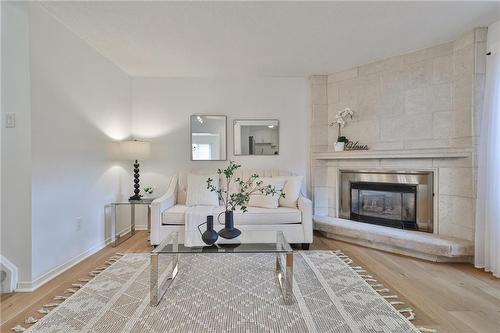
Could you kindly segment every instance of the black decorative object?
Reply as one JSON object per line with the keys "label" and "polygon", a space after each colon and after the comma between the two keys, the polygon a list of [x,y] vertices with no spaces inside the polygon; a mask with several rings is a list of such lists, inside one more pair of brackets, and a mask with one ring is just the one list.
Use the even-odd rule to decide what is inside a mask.
{"label": "black decorative object", "polygon": [[133,165],[134,167],[134,194],[128,200],[133,201],[141,200],[140,187],[139,160],[142,161],[150,159],[151,148],[149,142],[134,140],[128,140],[120,142],[120,154],[124,160],[135,161]]}
{"label": "black decorative object", "polygon": [[140,177],[139,170],[140,172],[138,160],[135,160],[134,167],[134,195],[129,198],[129,200],[141,200],[141,195],[139,195],[140,191]]}
{"label": "black decorative object", "polygon": [[[241,234],[240,230],[234,227],[233,212],[234,211],[230,210],[224,212],[225,216],[225,224],[224,222],[225,227],[221,230],[219,232],[219,236],[226,239],[232,239],[237,237]],[[219,219],[222,213],[220,213],[218,217]]]}
{"label": "black decorative object", "polygon": [[343,142],[347,144],[349,141],[345,136],[338,136],[337,141],[338,142]]}
{"label": "black decorative object", "polygon": [[[198,224],[198,229],[202,237],[203,242],[207,244],[208,245],[212,245],[217,241],[218,237],[218,233],[214,230],[213,225],[213,217],[214,216],[211,215],[207,216],[207,221],[199,225]],[[206,231],[202,233],[200,227],[204,224],[208,225],[207,226]]]}
{"label": "black decorative object", "polygon": [[352,141],[347,141],[345,144],[345,150],[367,150],[369,149],[367,145],[359,144],[359,141],[354,142]]}

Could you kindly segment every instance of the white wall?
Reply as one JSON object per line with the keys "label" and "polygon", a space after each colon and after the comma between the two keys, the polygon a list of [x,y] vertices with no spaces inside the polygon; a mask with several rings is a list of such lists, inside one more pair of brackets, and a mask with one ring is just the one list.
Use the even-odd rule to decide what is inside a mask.
{"label": "white wall", "polygon": [[[130,80],[128,76],[58,22],[37,4],[30,4],[30,12],[32,129],[32,206],[33,264],[32,279],[38,284],[49,271],[101,246],[105,240],[104,225],[104,204],[119,198],[124,199],[131,185],[128,169],[110,159],[107,148],[110,141],[127,138],[130,133]],[[19,201],[23,206],[26,201]],[[81,224],[76,222],[81,217]]]}
{"label": "white wall", "polygon": [[494,51],[491,49],[495,48],[496,52],[500,52],[500,21],[498,21],[488,27],[488,34],[487,38],[488,50],[490,51]]}
{"label": "white wall", "polygon": [[[307,80],[302,78],[206,79],[130,78],[96,51],[68,30],[36,3],[2,3],[2,112],[16,112],[17,128],[2,130],[2,253],[20,268],[20,287],[27,289],[35,287],[61,270],[103,245],[105,240],[104,205],[110,201],[126,199],[131,192],[131,164],[113,161],[108,154],[108,143],[126,138],[132,133],[136,137],[150,139],[153,143],[152,160],[142,163],[142,187],[149,184],[158,186],[158,194],[165,191],[168,178],[179,170],[222,167],[228,162],[194,162],[190,160],[189,115],[202,113],[228,115],[228,159],[235,159],[246,167],[284,169],[307,176],[309,160],[308,123],[309,90]],[[243,118],[275,118],[280,120],[280,156],[233,156],[232,135],[232,120]],[[137,224],[146,224],[139,216]]]}
{"label": "white wall", "polygon": [[[2,69],[2,102],[1,161],[1,174],[2,178],[1,187],[2,196],[1,235],[1,254],[6,257],[18,267],[19,279],[24,280],[31,280],[31,127],[30,98],[29,29],[29,20],[26,10],[26,3],[1,2],[1,35],[2,51],[1,55]],[[13,112],[16,116],[16,127],[5,129],[3,120],[6,112]]]}
{"label": "white wall", "polygon": [[[271,168],[288,170],[306,176],[309,163],[308,138],[309,120],[308,112],[309,104],[309,93],[308,80],[301,78],[219,78],[215,79],[201,78],[132,78],[132,131],[135,136],[149,139],[153,142],[152,149],[152,159],[142,163],[142,185],[158,185],[158,193],[163,193],[166,189],[167,179],[180,170],[215,168],[223,166],[228,162],[216,162],[190,161],[189,116],[193,114],[215,114],[228,116],[228,159],[234,160],[249,168]],[[233,156],[233,136],[232,129],[233,119],[264,119],[274,118],[280,120],[280,156]]]}

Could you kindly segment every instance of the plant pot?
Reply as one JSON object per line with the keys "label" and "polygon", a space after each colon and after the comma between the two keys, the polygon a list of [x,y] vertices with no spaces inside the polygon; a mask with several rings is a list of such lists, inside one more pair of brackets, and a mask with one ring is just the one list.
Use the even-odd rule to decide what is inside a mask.
{"label": "plant pot", "polygon": [[344,151],[345,146],[345,142],[335,142],[334,147],[334,151]]}
{"label": "plant pot", "polygon": [[[218,237],[218,233],[214,230],[213,223],[213,216],[209,215],[211,216],[207,216],[207,220],[206,222],[199,225],[198,224],[198,229],[201,235],[203,242],[207,244],[208,245],[212,245],[217,241]],[[204,224],[208,225],[207,226],[206,231],[202,233],[200,227],[200,226]]]}
{"label": "plant pot", "polygon": [[[237,237],[241,234],[240,230],[234,227],[233,212],[234,211],[226,211],[224,212],[225,216],[225,224],[224,222],[225,227],[221,230],[219,232],[219,236],[226,239],[232,239]],[[218,215],[220,216],[222,213]]]}

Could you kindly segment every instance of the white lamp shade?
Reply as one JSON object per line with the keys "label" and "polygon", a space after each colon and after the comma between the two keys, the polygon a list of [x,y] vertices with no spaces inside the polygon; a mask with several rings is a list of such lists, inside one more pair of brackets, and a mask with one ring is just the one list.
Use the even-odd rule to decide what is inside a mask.
{"label": "white lamp shade", "polygon": [[124,141],[119,143],[121,157],[126,160],[140,160],[144,161],[149,159],[151,154],[151,146],[149,142],[141,141],[135,141]]}

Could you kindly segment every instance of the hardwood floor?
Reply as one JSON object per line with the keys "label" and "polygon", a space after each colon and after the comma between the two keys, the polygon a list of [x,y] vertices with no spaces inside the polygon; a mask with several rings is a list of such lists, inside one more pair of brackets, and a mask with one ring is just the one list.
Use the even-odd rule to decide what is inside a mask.
{"label": "hardwood floor", "polygon": [[10,329],[18,324],[22,324],[27,317],[32,316],[36,318],[43,317],[37,311],[45,304],[53,302],[53,297],[57,295],[69,295],[64,293],[64,289],[71,288],[71,283],[77,283],[78,278],[89,278],[88,273],[101,265],[110,257],[118,252],[147,252],[151,250],[147,238],[148,235],[146,231],[138,231],[134,236],[122,243],[116,247],[109,246],[96,253],[39,288],[35,292],[25,293],[2,294],[0,302],[0,319],[1,321],[0,332],[10,332]]}
{"label": "hardwood floor", "polygon": [[[467,264],[439,264],[387,253],[325,238],[317,233],[310,249],[314,250],[333,250],[340,249],[347,255],[352,258],[357,265],[362,266],[395,294],[399,295],[401,299],[415,310],[417,318],[414,322],[416,326],[421,326],[437,329],[439,333],[472,333],[477,332],[500,333],[500,280]],[[0,332],[9,332],[10,328],[21,323],[29,316],[41,317],[36,311],[44,304],[52,302],[53,296],[60,295],[80,278],[86,277],[88,272],[101,265],[108,258],[117,252],[146,252],[151,249],[147,241],[147,232],[139,231],[136,235],[115,248],[107,247],[70,269],[32,293],[5,294],[1,296],[1,321]]]}

